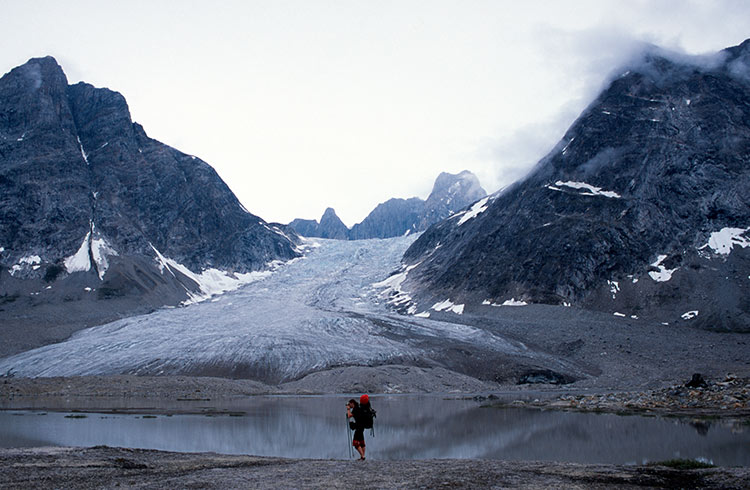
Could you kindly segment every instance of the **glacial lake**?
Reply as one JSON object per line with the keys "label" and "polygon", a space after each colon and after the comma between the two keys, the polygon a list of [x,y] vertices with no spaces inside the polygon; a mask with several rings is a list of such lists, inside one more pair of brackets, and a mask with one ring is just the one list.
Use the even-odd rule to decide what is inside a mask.
{"label": "glacial lake", "polygon": [[[515,408],[488,408],[473,400],[446,399],[438,396],[396,396],[373,396],[372,402],[377,414],[374,437],[366,430],[367,456],[373,459],[468,458],[634,464],[678,458],[702,459],[724,466],[750,466],[750,424],[738,422],[549,411]],[[345,417],[346,396],[271,396],[249,398],[218,407],[207,401],[192,401],[186,409],[198,413],[166,415],[158,414],[165,408],[144,406],[130,408],[127,414],[110,413],[50,412],[31,410],[0,410],[0,447],[63,446],[90,446],[101,445],[186,452],[208,452],[301,458],[349,459],[349,437]]]}

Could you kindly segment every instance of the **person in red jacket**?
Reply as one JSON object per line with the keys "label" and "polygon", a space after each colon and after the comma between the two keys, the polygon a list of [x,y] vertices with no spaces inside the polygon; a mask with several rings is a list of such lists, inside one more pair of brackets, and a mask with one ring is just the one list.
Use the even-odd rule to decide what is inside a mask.
{"label": "person in red jacket", "polygon": [[354,430],[352,445],[360,455],[360,461],[364,461],[366,446],[364,436],[364,426],[363,421],[365,417],[365,406],[369,406],[369,398],[367,394],[365,394],[360,397],[360,401],[359,405],[353,398],[347,404],[347,417],[355,419],[354,420],[353,424],[349,424]]}

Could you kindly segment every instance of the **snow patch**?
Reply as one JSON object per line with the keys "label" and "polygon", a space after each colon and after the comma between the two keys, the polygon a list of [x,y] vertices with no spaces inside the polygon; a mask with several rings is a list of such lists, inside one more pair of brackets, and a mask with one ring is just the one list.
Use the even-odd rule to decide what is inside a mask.
{"label": "snow patch", "polygon": [[614,312],[613,315],[617,317],[626,317],[626,315],[622,313],[618,312]]}
{"label": "snow patch", "polygon": [[9,272],[14,277],[17,273],[30,266],[36,271],[40,266],[41,260],[40,256],[36,255],[29,255],[21,258],[16,265],[12,266]]}
{"label": "snow patch", "polygon": [[649,275],[654,281],[659,282],[664,282],[669,281],[672,277],[673,273],[677,271],[680,268],[667,269],[661,264],[667,257],[667,255],[659,255],[657,259],[651,266],[658,268],[658,271],[650,271]]}
{"label": "snow patch", "polygon": [[64,259],[64,264],[68,273],[77,272],[84,272],[90,270],[91,266],[89,252],[91,232],[89,231],[85,237],[78,251],[74,254]]}
{"label": "snow patch", "polygon": [[98,275],[101,281],[109,266],[107,256],[119,256],[118,252],[109,245],[103,237],[98,237],[91,240],[91,254],[97,266]]}
{"label": "snow patch", "polygon": [[601,196],[609,198],[622,198],[618,193],[611,191],[605,191],[600,188],[583,182],[567,181],[556,181],[554,186],[550,185],[544,186],[551,190],[559,191],[563,191],[562,187],[566,187],[578,190],[583,189],[585,192],[578,194],[584,196]]}
{"label": "snow patch", "polygon": [[575,139],[575,138],[576,137],[572,138],[571,139],[564,147],[561,151],[562,154],[565,155],[570,145]]}
{"label": "snow patch", "polygon": [[732,249],[735,245],[744,248],[750,246],[750,239],[742,235],[750,232],[750,228],[744,228],[746,229],[726,227],[717,232],[711,233],[708,243],[699,249],[707,247],[711,248],[716,254],[727,255],[731,253]]}
{"label": "snow patch", "polygon": [[515,300],[515,298],[510,298],[512,299],[507,300],[502,303],[494,303],[488,299],[483,301],[481,305],[493,306],[491,307],[512,306],[525,306],[529,303],[519,300]]}
{"label": "snow patch", "polygon": [[428,318],[430,317],[430,313],[426,311],[424,311],[414,315],[415,317],[424,318]]}
{"label": "snow patch", "polygon": [[616,299],[616,294],[620,291],[619,282],[617,281],[613,281],[607,280],[608,284],[610,288],[610,291],[612,295],[612,300]]}
{"label": "snow patch", "polygon": [[89,164],[87,153],[84,150],[82,146],[82,144],[80,140],[80,137],[77,137],[77,139],[79,146],[81,154],[83,158],[87,165]]}
{"label": "snow patch", "polygon": [[700,311],[696,310],[691,310],[693,311],[689,311],[682,314],[681,317],[684,320],[690,320],[697,317]]}
{"label": "snow patch", "polygon": [[438,312],[443,311],[452,312],[458,314],[463,314],[464,309],[465,305],[461,304],[457,305],[450,301],[450,298],[445,300],[437,303],[430,308]]}
{"label": "snow patch", "polygon": [[[90,260],[93,258],[100,280],[102,280],[109,266],[107,256],[115,256],[119,255],[117,251],[112,248],[102,236],[97,236],[95,226],[92,222],[91,229],[85,237],[81,245],[76,253],[63,260],[67,273],[78,272],[85,272],[90,270],[92,265]],[[92,239],[92,234],[96,237]]]}
{"label": "snow patch", "polygon": [[462,216],[457,225],[459,226],[465,223],[469,220],[474,218],[488,209],[487,203],[490,197],[488,196],[475,203],[470,209],[463,213],[460,213],[455,216],[463,215]]}
{"label": "snow patch", "polygon": [[[183,306],[199,302],[209,299],[213,296],[237,289],[241,286],[267,278],[272,274],[275,270],[256,271],[245,273],[234,273],[213,268],[205,269],[199,273],[195,273],[185,266],[172,259],[166,257],[155,248],[153,244],[149,244],[156,254],[156,260],[163,275],[165,269],[176,278],[175,270],[194,281],[198,285],[200,292],[193,292],[186,289],[189,299],[183,302]],[[284,262],[274,261],[266,265],[274,269]]]}
{"label": "snow patch", "polygon": [[[407,291],[402,290],[402,284],[406,279],[409,272],[418,266],[421,262],[408,266],[402,266],[402,272],[394,274],[382,281],[374,283],[370,286],[377,289],[386,288],[377,296],[381,298],[390,298],[387,303],[394,306],[404,306],[412,303],[412,298]],[[413,315],[416,311],[416,305],[411,305],[406,313]]]}

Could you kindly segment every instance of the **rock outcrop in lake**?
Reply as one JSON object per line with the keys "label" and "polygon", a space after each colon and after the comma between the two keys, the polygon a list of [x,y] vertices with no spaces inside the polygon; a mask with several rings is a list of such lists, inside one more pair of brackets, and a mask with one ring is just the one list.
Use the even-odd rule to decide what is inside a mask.
{"label": "rock outcrop in lake", "polygon": [[148,137],[141,125],[132,122],[125,98],[117,92],[83,83],[69,85],[62,69],[52,57],[32,59],[0,78],[0,313],[4,327],[19,328],[26,324],[49,327],[50,339],[66,336],[67,331],[52,332],[61,325],[83,326],[158,307],[198,299],[249,280],[272,261],[286,260],[299,256],[294,237],[248,212],[209,164]]}
{"label": "rock outcrop in lake", "polygon": [[455,305],[490,309],[495,305],[533,303],[569,305],[609,312],[617,316],[724,330],[750,330],[750,129],[750,40],[711,56],[693,57],[678,55],[652,47],[622,71],[572,125],[557,146],[523,180],[428,229],[405,254],[403,274],[409,275],[398,284],[403,291],[410,291],[412,304],[400,303],[401,308]]}

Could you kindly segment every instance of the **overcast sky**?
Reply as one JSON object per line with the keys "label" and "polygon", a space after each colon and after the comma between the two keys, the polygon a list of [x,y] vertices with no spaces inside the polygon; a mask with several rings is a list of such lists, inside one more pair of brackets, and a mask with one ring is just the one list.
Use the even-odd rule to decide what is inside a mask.
{"label": "overcast sky", "polygon": [[317,219],[331,205],[349,227],[362,220],[375,205],[392,197],[426,197],[440,171],[472,170],[491,193],[522,176],[559,141],[566,129],[601,90],[606,79],[644,41],[687,53],[707,53],[738,44],[750,36],[750,2],[742,0],[710,1],[666,0],[464,1],[354,1],[280,0],[258,1],[66,1],[0,0],[0,72],[4,73],[33,57],[53,55],[63,67],[70,83],[81,81],[118,91],[126,97],[133,119],[143,125],[149,136],[205,160],[215,168],[249,210],[269,221],[287,222],[296,217]]}

